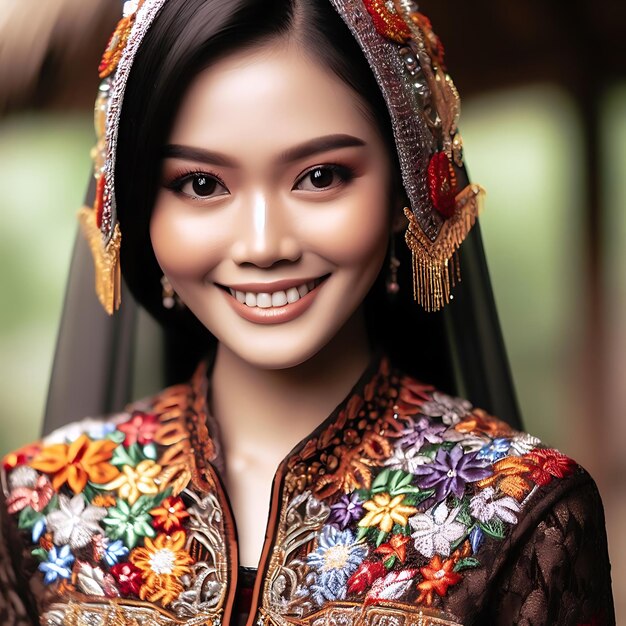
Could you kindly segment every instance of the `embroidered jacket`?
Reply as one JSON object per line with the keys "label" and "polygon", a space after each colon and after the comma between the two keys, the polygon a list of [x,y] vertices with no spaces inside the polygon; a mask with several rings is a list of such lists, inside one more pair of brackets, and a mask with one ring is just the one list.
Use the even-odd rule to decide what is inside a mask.
{"label": "embroidered jacket", "polygon": [[[274,479],[265,544],[254,585],[248,625],[353,626],[422,626],[440,624],[614,624],[614,618],[602,505],[592,478],[571,459],[463,401],[443,394],[396,371],[384,359],[366,372],[343,403],[281,462]],[[201,369],[189,384],[177,386],[110,419],[80,421],[6,457],[3,462],[0,551],[0,622],[4,625],[92,626],[154,626],[235,624],[237,619],[238,556],[233,517],[221,478],[224,468],[216,425],[206,410],[207,378]]]}

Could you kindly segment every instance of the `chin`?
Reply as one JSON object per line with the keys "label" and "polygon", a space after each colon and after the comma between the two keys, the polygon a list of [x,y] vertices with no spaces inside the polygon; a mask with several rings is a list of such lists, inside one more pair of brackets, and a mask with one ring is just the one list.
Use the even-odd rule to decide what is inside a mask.
{"label": "chin", "polygon": [[294,340],[293,336],[286,336],[277,340],[271,341],[269,346],[264,342],[260,342],[260,345],[256,345],[252,342],[246,342],[244,346],[242,341],[220,341],[226,348],[242,360],[257,368],[265,370],[283,370],[297,367],[310,360],[328,344],[324,341],[314,342],[308,341],[302,342]]}

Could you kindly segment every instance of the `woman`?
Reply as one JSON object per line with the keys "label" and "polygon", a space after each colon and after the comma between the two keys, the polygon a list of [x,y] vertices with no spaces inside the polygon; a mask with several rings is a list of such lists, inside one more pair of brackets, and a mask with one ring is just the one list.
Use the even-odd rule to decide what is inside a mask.
{"label": "woman", "polygon": [[[455,253],[476,218],[480,187],[464,184],[456,91],[444,71],[442,49],[427,20],[410,2],[385,3],[375,0],[150,0],[129,3],[99,67],[103,81],[96,108],[99,141],[95,154],[95,201],[80,216],[95,259],[98,296],[110,313],[120,304],[119,264],[136,299],[161,320],[168,334],[170,376],[195,366],[192,378],[107,419],[78,421],[5,458],[0,613],[3,623],[84,624],[375,624],[573,624],[614,622],[605,534],[599,497],[592,479],[570,459],[463,400],[446,395],[414,376],[454,389],[452,358],[446,357],[441,315],[431,323],[416,314],[412,299],[435,311],[447,303],[456,277]],[[412,261],[395,244],[406,226]]]}

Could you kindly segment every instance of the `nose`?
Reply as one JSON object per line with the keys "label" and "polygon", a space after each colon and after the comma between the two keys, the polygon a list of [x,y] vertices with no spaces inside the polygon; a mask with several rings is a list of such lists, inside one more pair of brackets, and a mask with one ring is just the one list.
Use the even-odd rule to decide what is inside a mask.
{"label": "nose", "polygon": [[295,262],[301,257],[301,248],[293,229],[290,218],[277,199],[270,200],[264,193],[257,193],[241,212],[241,216],[236,226],[234,242],[232,248],[232,257],[235,262],[240,265],[248,263],[264,268],[270,267],[281,261]]}

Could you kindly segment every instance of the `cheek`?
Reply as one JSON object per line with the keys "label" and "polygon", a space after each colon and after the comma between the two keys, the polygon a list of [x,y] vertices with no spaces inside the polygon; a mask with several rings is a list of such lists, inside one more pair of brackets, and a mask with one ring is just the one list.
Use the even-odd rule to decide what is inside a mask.
{"label": "cheek", "polygon": [[157,199],[150,223],[150,236],[155,255],[164,273],[171,277],[187,277],[192,278],[201,277],[217,263],[222,243],[208,234],[222,231],[218,230],[209,215],[187,210],[167,193],[161,193]]}
{"label": "cheek", "polygon": [[384,191],[386,186],[364,185],[357,192],[346,197],[344,210],[335,212],[331,211],[309,225],[309,233],[313,233],[323,255],[338,266],[349,268],[365,268],[379,265],[386,251],[390,231],[389,204],[389,196]]}

